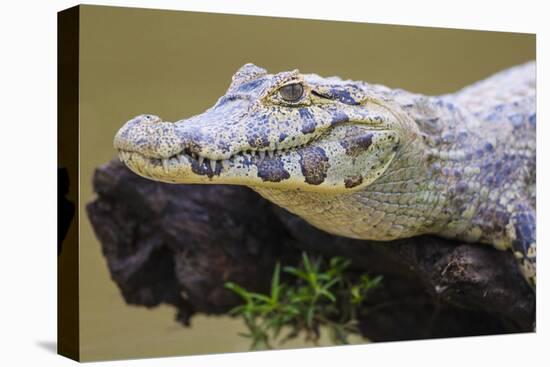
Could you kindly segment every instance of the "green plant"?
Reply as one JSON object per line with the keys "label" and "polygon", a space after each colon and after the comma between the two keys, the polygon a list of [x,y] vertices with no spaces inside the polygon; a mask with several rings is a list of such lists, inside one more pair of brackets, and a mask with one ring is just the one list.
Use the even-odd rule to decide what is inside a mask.
{"label": "green plant", "polygon": [[[359,334],[357,318],[359,310],[369,290],[379,285],[381,280],[380,276],[372,278],[367,275],[355,276],[346,270],[352,262],[341,257],[334,257],[327,261],[320,257],[311,259],[303,252],[301,264],[297,267],[285,266],[282,271],[288,275],[283,283],[281,279],[281,265],[277,263],[273,273],[270,294],[264,294],[251,292],[232,282],[227,282],[225,286],[240,296],[245,302],[229,311],[233,315],[242,317],[249,331],[240,335],[251,339],[251,349],[271,349],[273,341],[277,341],[281,344],[304,333],[306,341],[316,344],[320,337],[320,329],[324,327],[328,328],[332,341],[336,344],[349,344],[348,338],[352,334]],[[286,336],[280,337],[283,328],[290,329]]]}

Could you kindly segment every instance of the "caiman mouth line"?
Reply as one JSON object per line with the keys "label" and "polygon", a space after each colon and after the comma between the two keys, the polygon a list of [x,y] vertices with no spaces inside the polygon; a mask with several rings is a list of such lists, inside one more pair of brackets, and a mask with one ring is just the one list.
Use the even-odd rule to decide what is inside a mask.
{"label": "caiman mouth line", "polygon": [[229,169],[231,163],[235,163],[237,159],[257,160],[257,164],[261,162],[267,157],[271,158],[278,157],[283,157],[291,152],[299,150],[311,144],[313,140],[303,144],[291,147],[272,150],[247,150],[236,153],[225,159],[213,159],[192,152],[187,148],[179,153],[166,158],[152,158],[135,151],[131,151],[119,150],[119,156],[124,161],[129,161],[134,153],[154,165],[162,165],[165,172],[169,169],[170,163],[178,164],[191,164],[195,161],[201,167],[204,163],[211,168],[212,172],[216,172],[216,167],[220,166],[224,169]]}
{"label": "caiman mouth line", "polygon": [[370,120],[366,121],[349,121],[335,125],[330,128],[322,134],[302,144],[288,147],[282,147],[274,149],[248,149],[233,154],[229,157],[224,159],[214,159],[192,152],[189,148],[185,148],[180,152],[166,158],[153,158],[136,151],[131,151],[120,149],[118,150],[121,161],[129,161],[132,154],[138,155],[144,160],[155,166],[162,166],[164,171],[168,172],[171,163],[175,165],[179,164],[184,165],[184,164],[191,165],[196,162],[200,168],[205,162],[207,167],[211,168],[212,172],[216,172],[216,167],[221,166],[220,173],[222,169],[229,170],[230,164],[234,164],[239,159],[244,159],[248,161],[253,161],[257,164],[261,163],[265,157],[273,158],[276,157],[283,157],[292,152],[296,152],[316,142],[322,141],[336,126],[341,127],[352,125],[362,125],[369,122],[374,124],[369,126],[369,130],[383,131],[387,130],[384,125],[379,125],[381,120]]}

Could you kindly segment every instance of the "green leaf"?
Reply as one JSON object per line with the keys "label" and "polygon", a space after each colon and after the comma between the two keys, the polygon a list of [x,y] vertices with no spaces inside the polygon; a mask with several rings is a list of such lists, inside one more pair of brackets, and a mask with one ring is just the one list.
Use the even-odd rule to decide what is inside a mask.
{"label": "green leaf", "polygon": [[317,279],[320,280],[327,281],[325,280],[330,280],[334,277],[328,273],[318,273],[317,275]]}
{"label": "green leaf", "polygon": [[328,269],[327,273],[332,276],[337,276],[341,274],[351,263],[352,262],[341,257],[332,257],[330,261],[330,269]]}
{"label": "green leaf", "polygon": [[300,314],[300,310],[296,307],[291,305],[285,305],[283,310],[291,315],[296,315]]}
{"label": "green leaf", "polygon": [[310,272],[308,275],[308,280],[310,284],[310,286],[314,289],[316,289],[318,285],[317,278],[317,274],[314,272]]}
{"label": "green leaf", "polygon": [[265,295],[257,293],[249,293],[248,296],[249,294],[250,299],[254,299],[263,301],[270,304],[271,298]]}
{"label": "green leaf", "polygon": [[232,282],[226,282],[224,286],[229,289],[236,293],[240,296],[247,301],[250,301],[250,293],[243,288],[236,284]]}
{"label": "green leaf", "polygon": [[332,279],[324,285],[324,288],[327,289],[331,287],[335,284],[341,280],[341,279],[337,277]]}
{"label": "green leaf", "polygon": [[240,305],[231,309],[228,313],[231,315],[237,315],[243,312],[243,311],[245,307],[244,305]]}
{"label": "green leaf", "polygon": [[308,279],[308,274],[302,270],[297,268],[286,266],[282,268],[284,269],[282,270],[297,277],[307,281]]}
{"label": "green leaf", "polygon": [[277,261],[272,278],[271,287],[271,297],[272,301],[277,301],[279,297],[280,287],[280,263],[278,262]]}
{"label": "green leaf", "polygon": [[361,284],[365,292],[371,289],[376,287],[380,284],[382,280],[382,276],[378,276],[372,279],[367,275],[363,275],[360,280],[361,280]]}
{"label": "green leaf", "polygon": [[296,304],[303,303],[312,299],[313,298],[312,295],[304,294],[296,294],[289,297],[290,304]]}
{"label": "green leaf", "polygon": [[314,270],[312,266],[306,253],[304,252],[302,252],[302,261],[304,265],[306,272],[310,273],[314,272]]}
{"label": "green leaf", "polygon": [[319,293],[323,295],[329,299],[333,302],[337,301],[336,300],[335,296],[331,293],[325,289],[321,289],[320,288]]}

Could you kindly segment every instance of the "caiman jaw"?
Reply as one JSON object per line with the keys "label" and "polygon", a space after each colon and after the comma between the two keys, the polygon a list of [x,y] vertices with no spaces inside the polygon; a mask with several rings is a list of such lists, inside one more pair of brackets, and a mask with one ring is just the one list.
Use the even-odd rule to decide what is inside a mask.
{"label": "caiman jaw", "polygon": [[380,176],[392,160],[395,154],[394,148],[398,142],[397,135],[392,131],[348,124],[331,128],[328,133],[309,142],[288,148],[274,149],[250,149],[232,154],[228,154],[228,158],[213,159],[194,152],[188,143],[181,143],[186,147],[178,153],[167,156],[150,157],[141,152],[122,149],[125,145],[115,138],[115,145],[119,150],[119,157],[128,167],[141,176],[159,181],[171,183],[212,183],[244,185],[252,187],[261,187],[307,191],[328,192],[350,192],[364,184],[368,184]]}
{"label": "caiman jaw", "polygon": [[209,158],[193,152],[187,147],[181,152],[165,158],[154,158],[148,157],[141,153],[122,149],[118,151],[120,160],[131,168],[137,170],[139,174],[147,174],[147,172],[155,172],[156,169],[162,167],[163,173],[168,174],[172,171],[176,172],[183,169],[188,166],[205,172],[207,176],[219,175],[223,172],[227,173],[231,168],[244,162],[260,164],[274,159],[281,159],[307,146],[308,143],[287,148],[258,150],[251,149],[246,151],[241,151],[231,155],[228,158],[216,159]]}
{"label": "caiman jaw", "polygon": [[[231,164],[235,161],[243,159],[263,161],[266,157],[270,158],[283,156],[287,152],[305,147],[307,144],[300,145],[290,148],[284,148],[272,150],[254,150],[242,151],[232,155],[224,159],[213,159],[192,152],[187,148],[179,153],[166,158],[148,158],[142,155],[144,159],[148,159],[155,163],[161,163],[165,172],[167,172],[170,168],[170,164],[177,162],[184,164],[188,164],[195,161],[200,167],[204,164],[211,167],[211,171],[215,172],[218,165],[222,167],[222,169],[229,169]],[[119,156],[122,162],[128,162],[133,154],[139,154],[141,153],[122,150],[119,150]]]}

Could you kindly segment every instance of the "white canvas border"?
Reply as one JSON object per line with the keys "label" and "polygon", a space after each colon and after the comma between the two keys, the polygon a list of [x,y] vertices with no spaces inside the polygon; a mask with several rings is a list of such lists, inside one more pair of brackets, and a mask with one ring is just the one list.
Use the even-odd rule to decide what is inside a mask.
{"label": "white canvas border", "polygon": [[[1,258],[2,302],[0,318],[1,365],[23,365],[60,366],[74,363],[54,354],[48,347],[56,339],[56,257],[55,253],[56,223],[56,173],[56,12],[76,4],[71,1],[21,1],[1,3],[2,62],[0,66],[2,102],[1,145],[3,159],[1,201],[3,230],[1,234],[3,251]],[[227,13],[354,21],[374,23],[397,24],[537,33],[538,119],[538,232],[539,244],[549,238],[548,229],[541,225],[548,220],[548,195],[541,189],[548,188],[548,171],[544,169],[549,152],[544,143],[548,137],[548,110],[542,101],[548,101],[548,54],[549,36],[543,1],[405,1],[307,1],[267,0],[195,1],[185,0],[119,1],[97,1],[92,4],[188,10]],[[372,365],[474,366],[481,365],[541,365],[548,345],[548,318],[542,310],[548,309],[548,293],[544,291],[548,278],[548,258],[543,244],[538,252],[538,333],[533,334],[371,344],[363,346],[321,348],[272,352],[246,353],[110,362],[100,365],[161,366],[223,366]]]}

